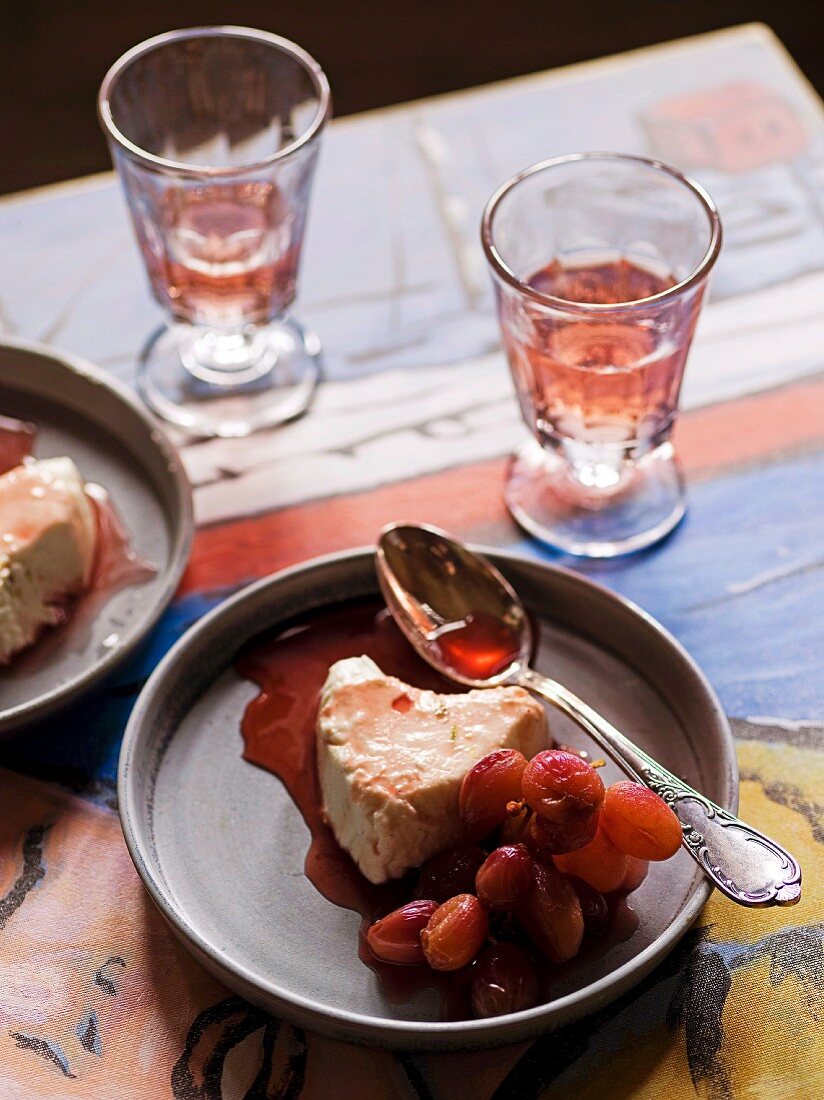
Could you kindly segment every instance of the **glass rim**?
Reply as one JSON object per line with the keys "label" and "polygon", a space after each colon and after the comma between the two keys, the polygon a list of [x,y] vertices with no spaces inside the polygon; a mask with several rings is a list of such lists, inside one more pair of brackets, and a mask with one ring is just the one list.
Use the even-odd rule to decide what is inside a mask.
{"label": "glass rim", "polygon": [[[189,28],[165,32],[139,43],[120,56],[108,70],[101,84],[97,99],[98,115],[102,127],[109,137],[129,155],[162,171],[194,178],[215,178],[235,176],[262,169],[289,156],[307,144],[317,135],[329,116],[331,97],[328,79],[320,66],[309,53],[290,40],[266,31],[231,25],[220,25]],[[115,124],[111,109],[110,93],[119,78],[136,59],[170,43],[187,39],[222,37],[248,39],[272,46],[295,59],[308,74],[318,95],[318,106],[312,121],[300,135],[287,145],[262,159],[234,166],[198,165],[168,159],[149,152],[130,140]]]}
{"label": "glass rim", "polygon": [[[584,152],[567,154],[537,162],[506,180],[494,193],[486,204],[481,221],[481,239],[485,255],[496,276],[526,296],[541,304],[562,310],[584,314],[614,313],[658,304],[662,301],[679,295],[706,277],[717,259],[722,244],[722,226],[716,205],[706,190],[694,180],[662,161],[631,154],[607,152]],[[685,278],[668,288],[648,297],[613,303],[586,303],[558,297],[539,291],[520,279],[506,262],[494,243],[493,236],[495,215],[503,199],[522,182],[531,176],[560,165],[594,160],[626,162],[663,172],[690,190],[698,200],[707,216],[710,230],[709,244],[699,263]]]}

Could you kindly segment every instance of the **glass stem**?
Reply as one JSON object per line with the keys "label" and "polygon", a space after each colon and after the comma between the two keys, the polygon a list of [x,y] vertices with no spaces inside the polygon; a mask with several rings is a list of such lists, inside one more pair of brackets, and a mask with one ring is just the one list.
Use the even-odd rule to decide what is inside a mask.
{"label": "glass stem", "polygon": [[184,367],[194,376],[204,382],[225,387],[252,383],[269,374],[275,366],[277,354],[266,337],[265,329],[249,325],[231,329],[219,329],[200,326],[191,326],[190,332],[185,334],[181,341],[181,357]]}
{"label": "glass stem", "polygon": [[626,444],[617,443],[583,443],[567,439],[564,443],[564,454],[571,468],[570,472],[572,479],[587,491],[608,493],[618,488],[626,477],[628,456]]}

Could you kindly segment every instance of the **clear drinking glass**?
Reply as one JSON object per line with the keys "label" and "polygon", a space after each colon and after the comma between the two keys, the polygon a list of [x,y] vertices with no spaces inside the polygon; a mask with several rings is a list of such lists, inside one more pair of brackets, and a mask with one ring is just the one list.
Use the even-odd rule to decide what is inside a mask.
{"label": "clear drinking glass", "polygon": [[200,435],[238,436],[298,416],[307,409],[319,374],[320,340],[287,314],[295,293],[310,190],[323,126],[331,109],[328,81],[317,63],[297,45],[270,33],[238,27],[203,27],[162,34],[131,49],[108,71],[99,94],[99,113],[125,193],[154,296],[172,321],[151,339],[143,353],[138,380],[144,399],[162,418]]}
{"label": "clear drinking glass", "polygon": [[492,271],[502,335],[523,416],[533,435],[509,467],[505,496],[510,512],[527,531],[550,545],[581,556],[608,557],[649,546],[677,525],[686,510],[683,479],[670,438],[676,417],[682,375],[709,274],[721,247],[721,226],[714,203],[702,188],[670,167],[640,157],[587,152],[538,163],[509,180],[490,198],[481,223],[482,242]]}

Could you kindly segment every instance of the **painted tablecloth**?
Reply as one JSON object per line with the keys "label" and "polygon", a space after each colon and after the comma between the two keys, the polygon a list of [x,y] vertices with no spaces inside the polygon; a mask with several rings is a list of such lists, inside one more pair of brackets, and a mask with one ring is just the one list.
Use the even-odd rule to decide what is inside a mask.
{"label": "painted tablecloth", "polygon": [[[327,379],[309,416],[294,425],[239,441],[178,441],[194,487],[199,531],[179,596],[148,643],[104,690],[0,750],[0,1097],[68,1100],[403,1097],[439,1098],[760,1097],[808,1099],[824,1095],[824,828],[820,806],[824,766],[824,518],[824,121],[820,103],[769,31],[753,26],[336,123],[327,135],[310,220],[299,312],[325,339]],[[122,728],[140,686],[170,644],[205,611],[254,578],[328,551],[371,543],[381,524],[398,518],[441,524],[460,536],[568,564],[638,602],[671,629],[705,669],[733,722],[742,778],[741,813],[791,846],[805,868],[805,899],[796,909],[743,912],[715,897],[673,954],[631,993],[595,1014],[530,1043],[469,1055],[408,1056],[334,1043],[266,1016],[219,985],[173,939],[148,900],[127,855],[116,812],[115,771]],[[690,514],[675,535],[655,551],[604,566],[559,559],[519,534],[501,505],[505,457],[523,436],[498,336],[477,230],[482,203],[502,179],[537,159],[589,147],[661,156],[699,177],[719,203],[727,238],[690,361],[677,440],[690,479]],[[115,181],[107,175],[0,202],[0,328],[85,356],[131,381],[139,349],[157,322]]]}

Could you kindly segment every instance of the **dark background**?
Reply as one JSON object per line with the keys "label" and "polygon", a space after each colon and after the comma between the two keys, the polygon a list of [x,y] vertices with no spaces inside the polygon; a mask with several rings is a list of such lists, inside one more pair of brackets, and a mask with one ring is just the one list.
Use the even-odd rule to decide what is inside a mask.
{"label": "dark background", "polygon": [[104,71],[126,49],[149,36],[178,27],[231,22],[274,31],[298,42],[317,58],[330,77],[337,116],[549,68],[748,21],[763,21],[773,28],[820,92],[824,88],[823,7],[819,0],[467,0],[307,0],[300,2],[203,0],[0,0],[0,193],[108,169],[108,155],[95,117],[95,96]]}

